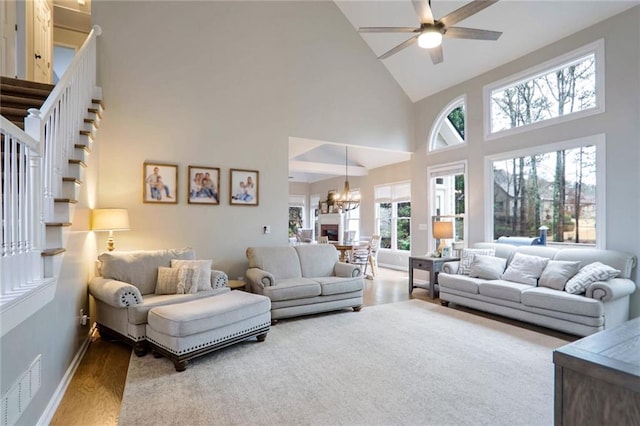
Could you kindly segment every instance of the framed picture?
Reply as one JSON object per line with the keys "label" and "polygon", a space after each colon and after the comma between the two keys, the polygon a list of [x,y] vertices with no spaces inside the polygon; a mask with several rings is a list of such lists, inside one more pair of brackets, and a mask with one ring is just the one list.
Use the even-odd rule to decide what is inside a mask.
{"label": "framed picture", "polygon": [[188,166],[188,190],[187,199],[189,204],[219,204],[219,195],[220,169],[216,168],[196,166]]}
{"label": "framed picture", "polygon": [[321,201],[320,204],[320,213],[322,214],[326,214],[329,212],[328,209],[328,203],[325,201]]}
{"label": "framed picture", "polygon": [[149,203],[178,204],[178,165],[171,164],[144,162],[143,167],[143,203]]}
{"label": "framed picture", "polygon": [[229,200],[231,205],[248,205],[257,206],[259,199],[259,171],[238,169],[230,169],[230,187]]}

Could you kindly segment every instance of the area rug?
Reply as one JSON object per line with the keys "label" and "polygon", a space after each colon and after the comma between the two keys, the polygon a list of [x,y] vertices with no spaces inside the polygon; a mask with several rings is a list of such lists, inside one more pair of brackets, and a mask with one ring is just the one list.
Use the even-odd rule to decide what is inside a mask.
{"label": "area rug", "polygon": [[361,312],[345,311],[281,321],[271,329],[264,343],[252,339],[192,361],[185,372],[178,373],[171,362],[163,358],[131,356],[119,421],[121,425],[465,425],[553,425],[553,375],[552,350],[569,343],[561,339],[482,317],[418,300],[364,307]]}

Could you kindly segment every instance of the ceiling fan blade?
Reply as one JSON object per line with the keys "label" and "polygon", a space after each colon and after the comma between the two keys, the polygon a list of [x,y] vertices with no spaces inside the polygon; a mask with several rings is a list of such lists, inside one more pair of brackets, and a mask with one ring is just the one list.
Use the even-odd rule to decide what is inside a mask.
{"label": "ceiling fan blade", "polygon": [[412,0],[413,6],[419,18],[421,23],[427,23],[432,24],[434,23],[434,19],[429,0]]}
{"label": "ceiling fan blade", "polygon": [[443,50],[442,45],[440,45],[433,48],[427,49],[431,57],[433,64],[436,65],[442,62],[443,62]]}
{"label": "ceiling fan blade", "polygon": [[469,3],[450,13],[439,20],[439,22],[443,24],[447,27],[454,25],[459,22],[479,12],[485,8],[490,6],[499,0],[475,0]]}
{"label": "ceiling fan blade", "polygon": [[364,33],[406,33],[419,32],[420,30],[419,28],[411,27],[360,27],[357,32]]}
{"label": "ceiling fan blade", "polygon": [[447,27],[444,35],[445,37],[456,38],[468,39],[489,40],[497,40],[502,34],[502,32],[486,30],[470,28],[458,27]]}
{"label": "ceiling fan blade", "polygon": [[378,57],[378,59],[385,59],[406,48],[415,43],[417,40],[418,35],[416,35],[400,44]]}

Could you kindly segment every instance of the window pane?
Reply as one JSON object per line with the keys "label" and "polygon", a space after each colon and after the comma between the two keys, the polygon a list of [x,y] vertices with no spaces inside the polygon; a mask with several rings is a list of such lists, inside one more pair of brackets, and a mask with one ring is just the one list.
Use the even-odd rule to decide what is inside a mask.
{"label": "window pane", "polygon": [[596,90],[596,57],[595,52],[585,56],[544,72],[527,80],[491,91],[491,133],[518,127],[597,107]]}
{"label": "window pane", "polygon": [[397,219],[397,249],[400,250],[406,250],[406,251],[410,250],[410,219]]}
{"label": "window pane", "polygon": [[537,236],[539,232],[538,228],[543,225],[548,227],[548,241],[558,242],[596,244],[596,150],[594,145],[493,162],[494,196],[494,239],[503,236]]}
{"label": "window pane", "polygon": [[381,238],[379,247],[389,249],[392,247],[391,242],[392,241],[391,237],[392,228],[391,224],[392,218],[392,203],[380,203],[378,208],[379,226],[379,230]]}
{"label": "window pane", "polygon": [[295,236],[298,229],[302,227],[303,208],[301,207],[289,206],[289,226],[288,233],[289,237]]}

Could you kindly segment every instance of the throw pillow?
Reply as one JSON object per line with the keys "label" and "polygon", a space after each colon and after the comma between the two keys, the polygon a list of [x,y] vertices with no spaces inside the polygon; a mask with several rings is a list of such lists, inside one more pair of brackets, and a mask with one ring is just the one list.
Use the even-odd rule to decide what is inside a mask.
{"label": "throw pillow", "polygon": [[613,278],[620,274],[620,271],[613,268],[600,262],[595,262],[585,266],[579,270],[577,274],[566,283],[565,287],[565,291],[571,294],[579,294],[584,293],[587,287],[591,284],[598,281],[605,281],[611,278]]}
{"label": "throw pillow", "polygon": [[487,255],[475,254],[472,261],[470,268],[469,276],[472,277],[491,280],[500,279],[504,271],[506,264],[506,259]]}
{"label": "throw pillow", "polygon": [[174,268],[189,267],[193,268],[194,267],[200,270],[198,281],[198,291],[204,290],[208,290],[212,289],[211,282],[211,278],[212,260],[187,260],[171,259],[171,267]]}
{"label": "throw pillow", "polygon": [[462,251],[458,269],[457,273],[461,275],[469,275],[470,271],[470,268],[476,254],[480,255],[495,256],[495,249],[470,249],[466,248],[461,250]]}
{"label": "throw pillow", "polygon": [[580,263],[579,261],[565,261],[551,260],[544,269],[538,281],[538,286],[550,288],[561,291],[564,290],[566,282],[578,272]]}
{"label": "throw pillow", "polygon": [[158,267],[158,275],[155,292],[157,294],[184,294],[184,281],[185,269],[180,268]]}
{"label": "throw pillow", "polygon": [[502,277],[503,280],[508,281],[535,286],[537,285],[537,281],[550,260],[547,258],[519,253],[515,253],[513,258]]}
{"label": "throw pillow", "polygon": [[191,267],[179,268],[184,271],[183,273],[184,285],[184,294],[195,294],[198,290],[198,285],[200,274],[201,272],[199,268]]}

